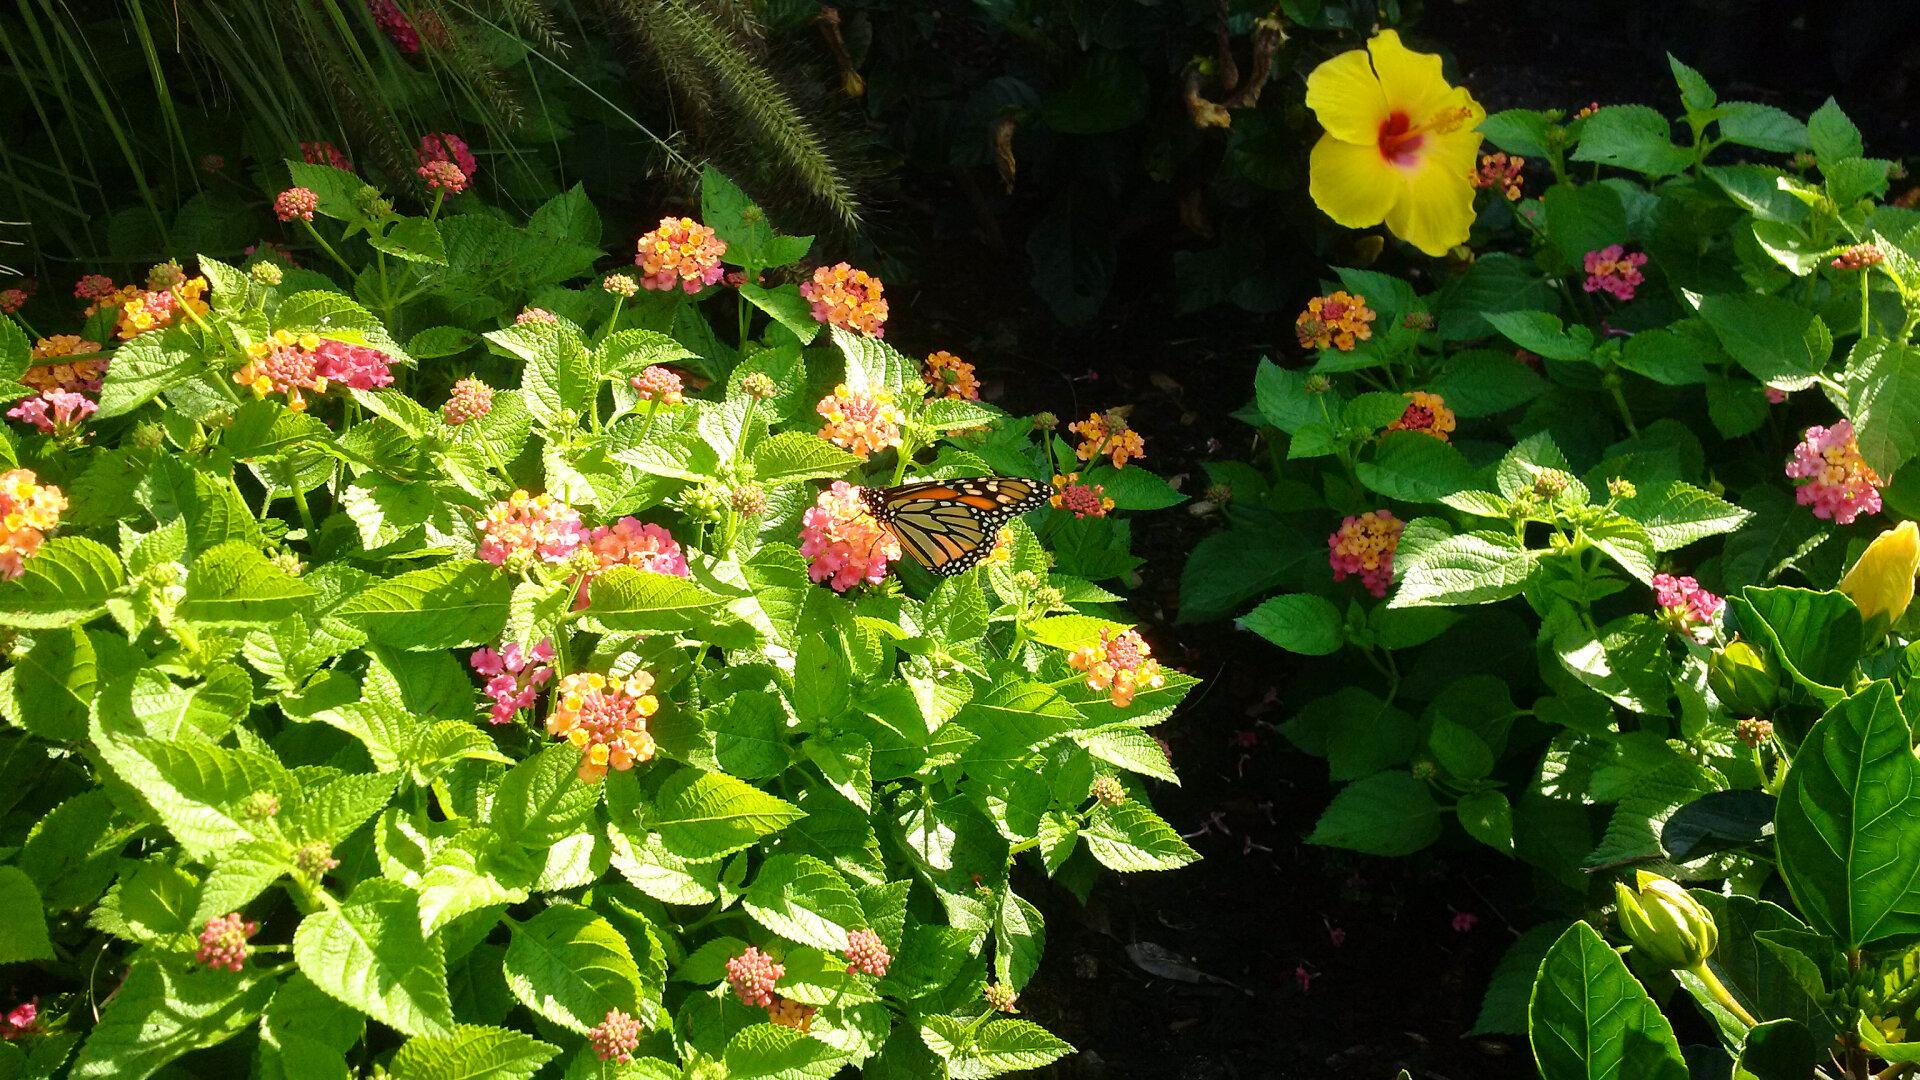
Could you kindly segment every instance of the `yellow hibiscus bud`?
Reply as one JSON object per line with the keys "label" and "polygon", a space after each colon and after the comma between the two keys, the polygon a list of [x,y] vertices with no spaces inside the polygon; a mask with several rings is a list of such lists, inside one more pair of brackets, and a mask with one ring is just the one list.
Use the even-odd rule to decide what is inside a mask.
{"label": "yellow hibiscus bud", "polygon": [[1641,954],[1663,967],[1690,970],[1700,967],[1717,946],[1717,929],[1709,912],[1682,887],[1671,880],[1638,870],[1635,889],[1615,881],[1620,927]]}
{"label": "yellow hibiscus bud", "polygon": [[1920,572],[1920,529],[1913,521],[1906,521],[1876,537],[1840,583],[1839,590],[1855,602],[1872,635],[1883,632],[1903,615],[1914,596],[1916,572]]}

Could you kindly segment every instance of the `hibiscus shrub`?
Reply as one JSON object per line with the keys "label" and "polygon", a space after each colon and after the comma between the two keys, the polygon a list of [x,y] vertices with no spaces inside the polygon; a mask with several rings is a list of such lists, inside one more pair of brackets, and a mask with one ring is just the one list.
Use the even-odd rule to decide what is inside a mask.
{"label": "hibiscus shrub", "polygon": [[1102,584],[1132,571],[1125,524],[1108,511],[1170,502],[1168,486],[1128,462],[1142,447],[1117,416],[1091,417],[1078,457],[1103,463],[1005,530],[981,567],[938,580],[908,561],[858,493],[861,485],[996,473],[1047,480],[1077,453],[1043,429],[977,401],[971,366],[946,353],[924,368],[879,340],[888,312],[881,282],[843,264],[796,277],[811,241],[781,234],[723,177],[706,175],[701,222],[671,218],[639,241],[634,271],[597,275],[601,222],[577,189],[515,226],[462,191],[477,164],[456,138],[435,135],[420,164],[430,210],[411,216],[346,170],[298,163],[273,206],[311,270],[266,244],[242,267],[202,255],[195,274],[167,263],[140,286],[84,279],[85,327],[31,344],[21,325],[0,318],[0,361],[20,424],[0,440],[0,612],[10,664],[0,677],[6,785],[0,952],[12,1001],[0,1067],[27,1075],[140,1078],[179,1062],[194,1075],[577,1076],[825,1077],[850,1064],[890,1076],[987,1076],[1045,1065],[1071,1048],[1016,1013],[1046,936],[1031,891],[1048,877],[1083,897],[1098,869],[1173,869],[1196,856],[1146,802],[1145,781],[1175,779],[1152,733],[1194,681],[1161,669]]}
{"label": "hibiscus shrub", "polygon": [[[1436,154],[1433,169],[1392,178],[1348,144],[1336,152],[1347,183],[1403,183],[1370,197],[1370,219],[1400,231],[1393,207],[1417,203],[1415,243],[1454,254],[1404,275],[1342,268],[1296,320],[1304,364],[1260,363],[1247,421],[1259,429],[1257,460],[1207,466],[1226,527],[1196,547],[1183,575],[1182,618],[1226,618],[1315,663],[1285,696],[1281,731],[1344,785],[1312,832],[1311,841],[1388,857],[1412,854],[1458,832],[1535,868],[1537,910],[1577,916],[1609,901],[1616,872],[1648,867],[1685,881],[1735,876],[1739,891],[1763,889],[1776,772],[1808,735],[1813,696],[1844,687],[1860,641],[1858,616],[1832,615],[1806,590],[1831,588],[1885,513],[1920,513],[1908,461],[1920,448],[1920,374],[1911,339],[1920,318],[1920,212],[1885,203],[1892,166],[1864,155],[1859,133],[1832,101],[1804,122],[1773,107],[1720,99],[1698,74],[1674,60],[1683,106],[1678,143],[1667,118],[1642,105],[1488,115],[1479,130],[1499,151],[1442,162],[1459,148],[1438,140],[1405,151]],[[1358,54],[1309,80],[1309,99],[1340,143],[1383,98]],[[1558,926],[1522,937],[1489,994],[1478,1031],[1522,1032],[1524,990]],[[1478,105],[1441,82],[1434,58],[1385,62],[1376,39],[1376,67],[1431,76],[1422,101],[1475,115]],[[1808,667],[1818,637],[1850,628],[1834,662]],[[1730,843],[1752,846],[1760,861],[1738,869],[1722,856]],[[1870,670],[1887,677],[1900,663],[1877,651]]]}

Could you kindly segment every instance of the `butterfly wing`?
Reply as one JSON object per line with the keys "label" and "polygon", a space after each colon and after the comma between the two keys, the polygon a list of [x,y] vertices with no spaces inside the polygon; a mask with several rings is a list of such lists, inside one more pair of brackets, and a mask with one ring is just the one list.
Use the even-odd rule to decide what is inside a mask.
{"label": "butterfly wing", "polygon": [[869,491],[868,500],[876,515],[915,560],[938,576],[952,576],[971,568],[991,552],[996,532],[1010,520],[1045,503],[1051,491],[1047,485],[1027,479],[1004,477],[978,477],[943,481],[933,481]]}

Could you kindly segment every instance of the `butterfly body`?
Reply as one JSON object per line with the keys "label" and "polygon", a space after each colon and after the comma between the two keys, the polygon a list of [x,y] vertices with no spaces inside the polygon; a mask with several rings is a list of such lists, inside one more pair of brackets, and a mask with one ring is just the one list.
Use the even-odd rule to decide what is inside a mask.
{"label": "butterfly body", "polygon": [[1045,504],[1052,492],[1050,485],[1023,478],[988,476],[924,482],[888,488],[863,488],[861,494],[870,512],[898,540],[907,553],[936,576],[953,576],[973,567],[991,552],[998,530],[1013,519]]}

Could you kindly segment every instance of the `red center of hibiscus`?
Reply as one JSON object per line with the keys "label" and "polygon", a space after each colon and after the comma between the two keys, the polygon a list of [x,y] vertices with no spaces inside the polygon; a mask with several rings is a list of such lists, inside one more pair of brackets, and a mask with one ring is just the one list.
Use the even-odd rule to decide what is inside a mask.
{"label": "red center of hibiscus", "polygon": [[1424,141],[1424,134],[1414,128],[1410,119],[1404,112],[1394,111],[1380,125],[1377,136],[1377,146],[1383,158],[1396,165],[1409,168],[1417,162],[1417,155]]}

